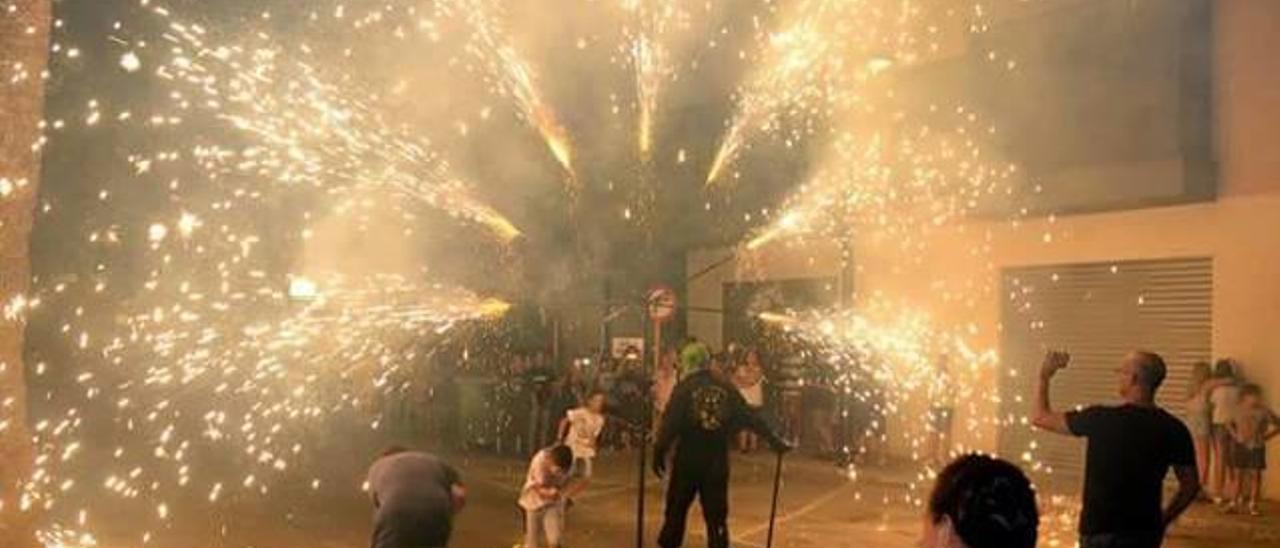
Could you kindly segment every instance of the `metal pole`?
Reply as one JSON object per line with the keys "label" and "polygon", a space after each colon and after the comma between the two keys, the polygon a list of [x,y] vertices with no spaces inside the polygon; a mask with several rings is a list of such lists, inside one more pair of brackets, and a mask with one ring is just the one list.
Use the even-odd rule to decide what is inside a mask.
{"label": "metal pole", "polygon": [[777,457],[773,487],[772,499],[766,544],[766,548],[772,548],[773,542],[776,518],[779,499],[780,483],[783,461],[783,452],[779,451]]}
{"label": "metal pole", "polygon": [[[645,493],[646,480],[647,454],[648,448],[646,442],[642,442],[639,446],[639,451],[637,477],[638,490],[637,495],[636,534],[636,548],[644,548],[645,513],[646,491]],[[641,420],[645,428],[641,435],[643,441],[647,436],[647,431],[649,424],[648,417]]]}
{"label": "metal pole", "polygon": [[[648,435],[651,428],[651,397],[646,395],[643,399],[643,407],[642,412],[638,462],[637,481],[636,548],[644,548],[644,543],[646,492],[646,476],[648,444]],[[654,356],[654,371],[658,366],[661,354],[661,320],[652,319],[653,335],[651,352]],[[646,372],[650,374],[645,378],[652,378],[651,372]],[[651,386],[648,392],[652,393]]]}

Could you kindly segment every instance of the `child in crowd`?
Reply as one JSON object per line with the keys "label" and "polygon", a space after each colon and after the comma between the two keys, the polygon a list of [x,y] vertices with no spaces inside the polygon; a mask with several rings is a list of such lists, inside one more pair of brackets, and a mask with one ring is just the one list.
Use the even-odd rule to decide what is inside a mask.
{"label": "child in crowd", "polygon": [[[733,382],[753,413],[761,413],[765,404],[764,397],[764,371],[760,361],[758,352],[754,350],[749,350],[744,361],[733,371]],[[738,433],[739,448],[744,454],[753,452],[759,447],[759,435],[747,428]]]}
{"label": "child in crowd", "polygon": [[525,483],[518,501],[525,514],[525,539],[524,548],[560,548],[564,531],[567,488],[571,480],[570,469],[573,463],[573,451],[565,445],[557,445],[539,451],[531,461]]}
{"label": "child in crowd", "polygon": [[1233,420],[1239,400],[1239,382],[1235,364],[1229,359],[1222,359],[1215,362],[1214,375],[1216,386],[1209,391],[1209,401],[1211,405],[1211,435],[1213,439],[1211,462],[1212,470],[1210,474],[1211,484],[1209,490],[1217,503],[1225,503],[1228,489],[1236,480],[1233,469],[1229,464],[1231,444],[1230,424]]}
{"label": "child in crowd", "polygon": [[572,450],[572,465],[571,472],[574,482],[567,497],[571,499],[587,487],[593,475],[593,462],[597,452],[598,440],[606,422],[604,411],[606,399],[603,391],[593,391],[586,399],[583,406],[570,410],[560,422],[558,439]]}
{"label": "child in crowd", "polygon": [[1234,443],[1230,453],[1230,464],[1234,469],[1235,482],[1234,499],[1229,507],[1229,511],[1246,511],[1255,516],[1260,515],[1258,504],[1261,488],[1261,476],[1266,467],[1266,442],[1280,433],[1280,420],[1265,403],[1259,385],[1249,384],[1242,387],[1234,419],[1230,427]]}
{"label": "child in crowd", "polygon": [[[660,418],[671,396],[678,379],[677,367],[678,357],[674,349],[669,349],[663,353],[658,365],[654,372],[652,384],[654,407],[654,418]],[[660,421],[654,420],[655,427]]]}

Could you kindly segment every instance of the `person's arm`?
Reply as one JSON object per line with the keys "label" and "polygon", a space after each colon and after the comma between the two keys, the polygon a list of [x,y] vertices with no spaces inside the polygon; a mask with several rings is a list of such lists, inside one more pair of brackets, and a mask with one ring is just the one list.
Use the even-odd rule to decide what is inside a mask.
{"label": "person's arm", "polygon": [[460,483],[456,483],[451,486],[450,491],[453,513],[458,514],[465,508],[467,500],[467,493],[465,485]]}
{"label": "person's arm", "polygon": [[367,492],[374,509],[376,510],[380,508],[380,501],[378,496],[376,487],[377,483],[375,480],[376,476],[379,472],[378,462],[374,462],[366,476],[365,484],[367,487]]}
{"label": "person's arm", "polygon": [[1169,434],[1171,442],[1167,447],[1166,453],[1170,456],[1170,466],[1174,469],[1179,485],[1177,492],[1164,509],[1163,516],[1163,522],[1165,529],[1184,512],[1200,493],[1201,487],[1194,444],[1190,432],[1180,423],[1176,423],[1173,431]]}
{"label": "person's arm", "polygon": [[554,500],[560,492],[559,486],[548,483],[537,485],[536,489],[540,497],[545,500]]}
{"label": "person's arm", "polygon": [[1174,470],[1179,484],[1178,491],[1164,510],[1164,524],[1166,528],[1182,514],[1194,501],[1199,494],[1201,489],[1198,471],[1195,464],[1174,466]]}
{"label": "person's arm", "polygon": [[1268,419],[1266,422],[1266,429],[1262,437],[1264,442],[1265,443],[1280,434],[1280,418],[1272,410],[1267,409]]}
{"label": "person's arm", "polygon": [[1057,372],[1066,367],[1070,359],[1070,355],[1063,352],[1050,351],[1045,357],[1039,375],[1034,396],[1035,408],[1032,422],[1036,427],[1063,435],[1073,435],[1065,414],[1053,410],[1050,401],[1050,384],[1053,377]]}
{"label": "person's arm", "polygon": [[444,482],[447,486],[450,497],[452,512],[455,514],[460,513],[466,505],[466,498],[467,492],[459,473],[451,466],[445,463],[444,468]]}
{"label": "person's arm", "polygon": [[1201,489],[1198,471],[1195,464],[1174,466],[1174,470],[1179,483],[1178,491],[1165,509],[1163,515],[1163,523],[1166,528],[1182,514],[1194,501],[1199,494]]}
{"label": "person's arm", "polygon": [[664,475],[666,470],[666,460],[680,426],[680,422],[686,413],[688,404],[687,390],[678,384],[671,396],[663,413],[657,437],[654,444],[653,465],[653,471],[660,477]]}
{"label": "person's arm", "polygon": [[563,444],[567,438],[569,432],[570,422],[569,415],[568,414],[560,420],[557,431],[557,438],[558,442]]}
{"label": "person's arm", "polygon": [[553,481],[552,473],[550,469],[550,458],[548,450],[541,450],[533,459],[530,464],[530,468],[531,484],[534,492],[543,500],[552,500],[559,494],[559,488]]}
{"label": "person's arm", "polygon": [[1216,378],[1207,380],[1203,383],[1196,397],[1206,398],[1210,396],[1214,389],[1229,384],[1232,380],[1223,378]]}

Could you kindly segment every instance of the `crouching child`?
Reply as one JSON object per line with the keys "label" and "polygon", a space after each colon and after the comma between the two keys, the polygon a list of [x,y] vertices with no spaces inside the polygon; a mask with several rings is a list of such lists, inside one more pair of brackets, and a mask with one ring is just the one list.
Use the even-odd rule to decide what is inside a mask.
{"label": "crouching child", "polygon": [[574,456],[571,449],[563,444],[539,450],[531,460],[526,480],[518,501],[525,514],[525,548],[560,548],[564,532],[566,504]]}

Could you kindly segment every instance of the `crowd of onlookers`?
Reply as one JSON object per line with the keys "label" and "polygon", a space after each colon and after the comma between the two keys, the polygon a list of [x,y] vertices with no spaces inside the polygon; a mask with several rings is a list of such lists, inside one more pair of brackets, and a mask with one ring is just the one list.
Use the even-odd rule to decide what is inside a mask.
{"label": "crowd of onlookers", "polygon": [[[1068,353],[1049,352],[1032,395],[1034,425],[1049,432],[1086,439],[1087,447],[1079,533],[1082,548],[1159,548],[1170,525],[1197,499],[1211,497],[1227,512],[1245,511],[1258,516],[1261,474],[1266,465],[1266,442],[1280,434],[1280,419],[1267,407],[1260,387],[1244,380],[1238,363],[1228,360],[1194,366],[1181,418],[1158,404],[1156,396],[1168,373],[1159,354],[1134,350],[1116,368],[1119,405],[1097,405],[1060,412],[1050,404],[1050,382],[1071,361]],[[731,346],[726,352],[706,355],[706,364],[688,371],[686,352],[665,352],[649,370],[637,359],[584,359],[556,368],[544,357],[516,357],[499,377],[520,397],[508,399],[510,419],[506,435],[526,437],[525,454],[535,454],[521,504],[534,518],[529,523],[529,547],[542,544],[541,538],[557,539],[574,492],[587,484],[597,448],[644,446],[654,424],[663,424],[655,446],[655,472],[666,471],[660,447],[671,440],[673,410],[690,407],[688,382],[734,392],[732,406],[751,411],[744,416],[773,413],[782,433],[758,421],[753,428],[732,428],[737,449],[748,452],[758,448],[762,431],[773,450],[788,452],[797,436],[808,437],[813,448],[824,452],[852,440],[834,435],[836,407],[848,405],[818,373],[808,368],[803,352],[767,356],[761,351]],[[929,501],[921,545],[940,548],[1031,547],[1036,543],[1039,518],[1031,483],[1017,466],[993,457],[968,454],[950,462],[939,474]],[[415,464],[443,479],[445,491],[460,488],[461,480],[448,468],[422,460]],[[932,394],[934,428],[949,427],[951,406]],[[864,418],[857,435],[863,440],[883,436],[883,428]],[[677,452],[672,486],[703,479],[702,471],[680,478],[681,455]],[[1172,472],[1180,486],[1172,496],[1165,494],[1165,479]],[[945,358],[938,362],[937,377],[948,377]],[[704,408],[687,420],[708,421]],[[709,484],[695,484],[695,491],[706,492]],[[705,435],[695,428],[680,435]],[[675,488],[668,486],[668,509]]]}
{"label": "crowd of onlookers", "polygon": [[1187,393],[1185,420],[1194,442],[1201,484],[1206,486],[1205,497],[1210,498],[1228,513],[1244,512],[1260,516],[1261,475],[1266,466],[1266,442],[1280,433],[1280,421],[1265,403],[1261,388],[1243,378],[1240,364],[1232,359],[1221,359],[1211,366],[1206,361],[1194,364]]}
{"label": "crowd of onlookers", "polygon": [[[419,380],[405,383],[405,389],[378,396],[392,400],[378,403],[387,413],[388,428],[405,430],[414,437],[431,439],[448,448],[486,451],[525,456],[553,440],[560,419],[592,393],[604,394],[609,419],[600,440],[604,450],[625,450],[638,445],[647,425],[651,432],[675,385],[682,377],[675,347],[668,347],[656,361],[633,354],[554,359],[546,352],[471,357],[468,368],[441,359],[424,368]],[[810,454],[836,459],[868,458],[883,463],[887,446],[884,393],[869,375],[862,379],[845,377],[849,390],[837,390],[834,371],[806,348],[795,346],[757,348],[731,344],[711,356],[752,408],[768,417]],[[737,447],[746,453],[759,449],[759,439],[750,433],[741,434]]]}

